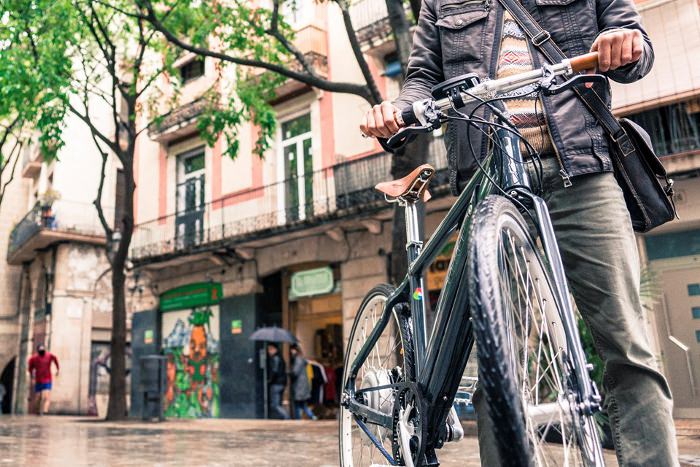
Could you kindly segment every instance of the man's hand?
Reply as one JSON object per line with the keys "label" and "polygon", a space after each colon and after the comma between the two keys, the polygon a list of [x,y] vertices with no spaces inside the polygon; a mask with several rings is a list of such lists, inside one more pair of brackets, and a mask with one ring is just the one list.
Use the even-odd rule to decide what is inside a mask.
{"label": "man's hand", "polygon": [[604,72],[610,71],[637,61],[641,56],[643,52],[643,37],[641,31],[634,29],[621,29],[613,29],[598,36],[591,47],[591,51],[598,51],[599,55],[599,71]]}
{"label": "man's hand", "polygon": [[385,101],[380,104],[374,106],[368,110],[360,126],[361,132],[367,136],[374,137],[388,138],[400,130],[400,128],[395,116],[400,110],[388,101]]}

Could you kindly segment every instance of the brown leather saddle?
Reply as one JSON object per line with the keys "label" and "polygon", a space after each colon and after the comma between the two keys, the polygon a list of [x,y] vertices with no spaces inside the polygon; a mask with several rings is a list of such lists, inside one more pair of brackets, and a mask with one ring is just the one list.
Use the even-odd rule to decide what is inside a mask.
{"label": "brown leather saddle", "polygon": [[420,198],[423,202],[427,202],[431,197],[427,189],[429,181],[435,173],[435,169],[429,164],[423,164],[404,177],[396,180],[379,183],[374,188],[386,195],[388,201],[398,200],[402,200],[410,202],[417,202]]}

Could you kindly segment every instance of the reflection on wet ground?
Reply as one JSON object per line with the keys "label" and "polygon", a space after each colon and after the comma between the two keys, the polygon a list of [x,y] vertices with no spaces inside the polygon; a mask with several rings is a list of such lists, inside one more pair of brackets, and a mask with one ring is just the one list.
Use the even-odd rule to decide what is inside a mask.
{"label": "reflection on wet ground", "polygon": [[[131,421],[120,423],[110,423],[87,418],[49,416],[45,417],[14,417],[2,416],[0,420],[0,466],[50,466],[62,467],[85,466],[239,466],[338,466],[336,421],[318,421],[206,420],[177,420],[153,424]],[[440,453],[443,466],[479,466],[476,438],[472,434],[459,443],[449,444]],[[700,460],[700,422],[687,428],[679,427],[679,446],[685,465],[697,465],[692,459]],[[609,452],[610,465],[615,465],[614,456]]]}

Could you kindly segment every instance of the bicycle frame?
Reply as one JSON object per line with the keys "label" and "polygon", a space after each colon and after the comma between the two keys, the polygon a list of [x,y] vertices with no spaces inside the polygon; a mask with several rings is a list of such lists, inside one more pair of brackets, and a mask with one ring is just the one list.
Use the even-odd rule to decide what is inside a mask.
{"label": "bicycle frame", "polygon": [[[470,319],[468,282],[467,275],[469,235],[473,209],[489,194],[494,193],[495,189],[488,177],[480,171],[475,174],[425,245],[419,237],[419,219],[415,203],[405,203],[407,232],[407,250],[409,265],[407,275],[387,302],[380,320],[352,363],[349,379],[344,382],[344,402],[349,410],[364,421],[392,428],[392,417],[363,404],[356,399],[357,389],[354,384],[359,370],[400,304],[409,303],[414,340],[416,386],[422,398],[430,403],[427,413],[422,413],[424,428],[428,430],[428,445],[439,448],[444,443],[445,423],[474,342]],[[561,320],[566,337],[572,376],[579,382],[578,409],[588,414],[598,409],[599,396],[589,376],[583,349],[581,345],[561,258],[546,204],[543,200],[532,192],[528,173],[516,136],[508,130],[500,129],[494,133],[501,144],[484,163],[491,177],[504,191],[532,208],[554,288],[554,294],[562,313]],[[427,306],[421,293],[415,293],[418,289],[423,290],[423,271],[437,256],[450,237],[461,225],[461,228],[435,312],[436,319],[430,336],[426,327]],[[385,387],[361,388],[360,392],[382,389]]]}

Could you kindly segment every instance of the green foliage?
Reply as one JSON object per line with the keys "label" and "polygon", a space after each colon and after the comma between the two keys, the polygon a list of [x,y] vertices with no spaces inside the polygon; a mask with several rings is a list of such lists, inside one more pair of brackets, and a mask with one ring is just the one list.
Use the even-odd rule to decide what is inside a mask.
{"label": "green foliage", "polygon": [[[252,2],[235,1],[231,2],[174,0],[162,0],[151,2],[165,28],[191,45],[209,50],[224,50],[228,55],[280,65],[289,64],[292,59],[289,51],[268,33],[274,26],[280,35],[292,43],[296,34],[280,13],[275,22],[272,9],[255,6]],[[278,74],[217,62],[218,77],[216,83],[203,97],[206,102],[205,110],[199,118],[197,126],[201,136],[207,144],[213,145],[222,134],[226,142],[226,154],[234,159],[239,152],[238,131],[244,122],[252,122],[259,129],[253,152],[261,157],[270,146],[276,127],[275,112],[270,103],[275,97],[275,89],[287,80]]]}
{"label": "green foliage", "polygon": [[[94,102],[97,98],[108,103],[125,128],[133,128],[119,137],[135,139],[147,125],[159,126],[167,113],[183,105],[183,88],[176,65],[185,53],[169,42],[140,17],[139,2],[116,0],[93,2],[85,0],[0,0],[0,124],[6,125],[18,118],[29,136],[37,138],[46,159],[54,158],[63,145],[63,128],[69,104],[77,99],[90,104],[79,107],[88,118],[94,118]],[[249,7],[248,2],[234,2],[225,5],[214,1],[169,0],[154,3],[169,28],[195,45],[206,46],[217,43],[245,57],[280,64],[287,60],[286,50],[264,33],[271,26],[272,10]],[[276,124],[274,111],[269,103],[277,86],[285,80],[268,72],[256,77],[242,72],[231,65],[216,63],[217,75],[200,97],[207,102],[197,124],[202,139],[212,147],[223,134],[228,157],[236,157],[240,148],[238,132],[248,120],[260,129],[254,151],[260,156],[269,148]],[[281,33],[293,39],[293,31],[281,20],[278,26]],[[136,103],[132,112],[124,113],[123,102],[128,99]],[[103,135],[117,147],[119,142],[107,130]]]}
{"label": "green foliage", "polygon": [[[31,129],[39,132],[40,149],[46,159],[53,159],[63,144],[61,136],[64,118],[67,110],[67,100],[72,65],[67,56],[67,51],[73,38],[74,20],[70,10],[70,2],[66,0],[0,0],[0,122],[5,124],[17,120],[14,133],[17,138],[27,137],[22,133]],[[4,161],[0,151],[0,165]]]}

